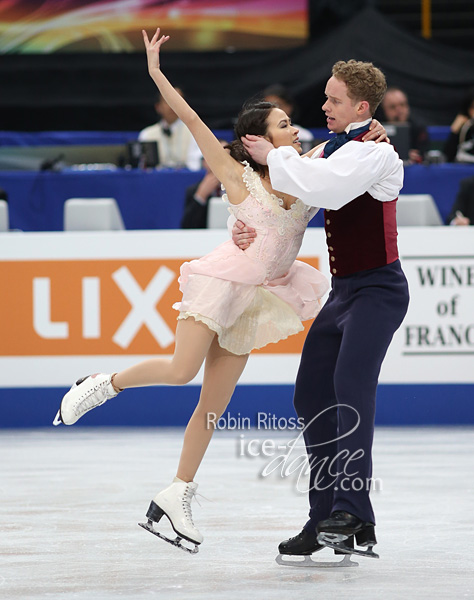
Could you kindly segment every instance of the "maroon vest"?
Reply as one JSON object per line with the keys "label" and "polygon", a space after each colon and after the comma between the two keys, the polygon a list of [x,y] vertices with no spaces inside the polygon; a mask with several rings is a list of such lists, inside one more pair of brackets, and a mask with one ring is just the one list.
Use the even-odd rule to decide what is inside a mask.
{"label": "maroon vest", "polygon": [[[398,259],[396,213],[396,199],[383,202],[375,199],[366,192],[338,210],[325,209],[324,214],[326,238],[330,259],[330,269],[331,275],[338,277],[352,274],[361,271],[380,267],[391,263]],[[353,140],[360,141],[365,132]]]}

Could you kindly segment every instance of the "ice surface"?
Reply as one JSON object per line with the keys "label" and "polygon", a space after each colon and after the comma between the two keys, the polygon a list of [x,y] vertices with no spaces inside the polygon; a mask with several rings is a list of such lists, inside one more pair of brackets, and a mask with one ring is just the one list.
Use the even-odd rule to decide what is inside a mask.
{"label": "ice surface", "polygon": [[[474,430],[461,428],[417,429],[377,429],[374,450],[374,477],[381,480],[382,489],[371,494],[378,521],[377,530],[379,560],[357,558],[360,567],[319,570],[278,566],[275,561],[278,542],[299,532],[306,519],[307,496],[296,491],[296,476],[281,477],[281,469],[265,478],[258,475],[272,457],[239,455],[251,438],[270,439],[282,447],[292,438],[291,432],[217,431],[198,475],[199,490],[209,501],[200,498],[201,506],[193,503],[194,521],[206,537],[198,555],[185,554],[139,528],[152,497],[174,477],[183,431],[179,429],[91,429],[62,427],[49,430],[0,430],[0,598],[88,599],[116,598],[271,599],[317,600],[324,598],[363,600],[474,598],[473,550],[471,540],[474,522],[473,495]],[[285,450],[275,450],[275,456],[281,456]],[[255,453],[262,447],[254,442]]]}

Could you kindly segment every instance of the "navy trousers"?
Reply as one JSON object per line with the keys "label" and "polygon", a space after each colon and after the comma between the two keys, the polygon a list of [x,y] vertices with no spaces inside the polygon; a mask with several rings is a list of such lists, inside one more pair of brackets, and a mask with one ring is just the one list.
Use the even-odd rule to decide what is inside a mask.
{"label": "navy trousers", "polygon": [[314,530],[319,521],[327,518],[335,510],[344,510],[367,522],[376,523],[369,496],[372,467],[371,455],[374,429],[376,390],[381,365],[394,333],[402,322],[408,307],[408,285],[398,260],[388,265],[343,277],[333,278],[331,291],[328,300],[315,320],[307,336],[303,350],[295,388],[294,404],[297,414],[304,419],[304,437],[311,468],[309,497],[310,505],[309,520],[304,527]]}

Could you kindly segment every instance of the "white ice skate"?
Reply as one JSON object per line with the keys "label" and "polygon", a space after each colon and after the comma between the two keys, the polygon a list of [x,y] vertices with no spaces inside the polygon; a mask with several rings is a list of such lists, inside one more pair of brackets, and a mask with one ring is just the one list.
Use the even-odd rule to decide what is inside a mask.
{"label": "white ice skate", "polygon": [[[203,536],[195,526],[193,522],[191,508],[191,501],[196,492],[198,485],[194,482],[186,482],[179,480],[173,482],[170,486],[157,494],[150,504],[147,514],[148,523],[139,523],[140,526],[169,543],[193,554],[198,552],[198,546],[203,542]],[[158,523],[164,514],[169,520],[171,525],[177,536],[174,540],[167,537],[154,529],[153,523]],[[195,544],[194,548],[189,548],[181,543],[182,538]]]}
{"label": "white ice skate", "polygon": [[111,382],[112,375],[100,373],[88,376],[80,379],[75,383],[67,394],[63,397],[60,408],[53,422],[55,426],[60,424],[71,425],[75,423],[85,414],[89,411],[101,405],[117,395]]}

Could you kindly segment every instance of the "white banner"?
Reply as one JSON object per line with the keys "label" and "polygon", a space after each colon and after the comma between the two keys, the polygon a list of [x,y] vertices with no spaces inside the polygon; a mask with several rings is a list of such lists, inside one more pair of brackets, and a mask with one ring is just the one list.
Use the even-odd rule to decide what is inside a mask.
{"label": "white banner", "polygon": [[[0,387],[69,386],[78,376],[97,371],[116,371],[156,353],[167,356],[172,353],[176,315],[170,305],[179,298],[177,280],[180,262],[205,254],[228,237],[225,230],[202,231],[162,231],[67,233],[12,233],[0,235],[0,266],[3,282],[0,316],[2,335],[0,342]],[[390,348],[381,372],[381,383],[474,383],[474,228],[439,227],[400,229],[399,244],[402,264],[409,282],[411,299],[408,313]],[[246,384],[291,384],[295,380],[304,333],[252,355],[240,382]],[[324,230],[311,227],[306,233],[300,256],[329,275]],[[201,383],[201,372],[193,383]]]}
{"label": "white banner", "polygon": [[402,266],[409,282],[410,300],[409,310],[401,327],[395,335],[382,369],[381,382],[390,383],[474,383],[474,227],[435,227],[430,228],[402,228],[399,234],[399,244]]}

